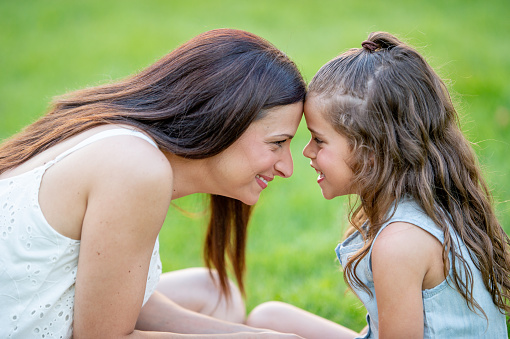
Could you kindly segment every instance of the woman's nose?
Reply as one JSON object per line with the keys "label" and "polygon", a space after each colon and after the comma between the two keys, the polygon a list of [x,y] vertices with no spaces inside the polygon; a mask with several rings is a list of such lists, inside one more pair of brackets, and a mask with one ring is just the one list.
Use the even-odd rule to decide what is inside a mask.
{"label": "woman's nose", "polygon": [[277,161],[275,165],[275,169],[277,172],[276,174],[282,177],[286,178],[290,177],[293,173],[293,163],[292,156],[289,148],[284,153],[284,155]]}

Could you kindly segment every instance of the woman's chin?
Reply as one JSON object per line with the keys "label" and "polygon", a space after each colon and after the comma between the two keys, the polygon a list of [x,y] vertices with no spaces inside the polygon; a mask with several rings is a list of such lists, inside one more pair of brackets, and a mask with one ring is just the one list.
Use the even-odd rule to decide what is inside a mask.
{"label": "woman's chin", "polygon": [[250,206],[254,205],[258,202],[260,195],[261,194],[256,194],[258,195],[253,195],[241,197],[237,197],[236,199],[241,201],[245,204]]}
{"label": "woman's chin", "polygon": [[244,204],[252,206],[256,204],[258,200],[258,197],[257,199],[245,200],[241,200]]}

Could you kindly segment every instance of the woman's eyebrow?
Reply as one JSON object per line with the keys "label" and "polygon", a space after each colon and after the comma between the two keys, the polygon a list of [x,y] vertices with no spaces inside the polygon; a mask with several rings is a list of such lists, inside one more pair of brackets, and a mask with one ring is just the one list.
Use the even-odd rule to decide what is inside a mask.
{"label": "woman's eyebrow", "polygon": [[277,134],[272,136],[275,137],[283,137],[289,139],[291,139],[295,136],[293,135],[284,133],[282,134]]}

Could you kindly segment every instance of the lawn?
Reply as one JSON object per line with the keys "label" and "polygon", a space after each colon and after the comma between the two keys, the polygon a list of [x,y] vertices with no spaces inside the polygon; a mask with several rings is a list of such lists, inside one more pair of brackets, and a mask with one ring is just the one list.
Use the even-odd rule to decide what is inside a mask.
{"label": "lawn", "polygon": [[[44,113],[52,97],[73,90],[124,77],[148,65],[194,35],[209,29],[224,27],[245,29],[265,37],[293,58],[307,80],[327,61],[348,48],[359,47],[370,31],[382,30],[394,33],[417,47],[446,80],[457,104],[465,133],[473,143],[495,198],[498,213],[506,231],[510,233],[510,164],[507,154],[510,144],[510,22],[510,3],[506,0],[487,1],[459,0],[446,1],[432,0],[418,4],[403,0],[385,1],[334,1],[270,0],[246,1],[233,0],[143,1],[120,0],[100,1],[14,1],[0,0],[0,139],[5,139]],[[347,292],[333,251],[345,227],[346,199],[324,200],[315,181],[316,175],[300,152],[309,138],[303,122],[292,144],[295,168],[293,178],[275,180],[262,195],[251,222],[247,257],[247,310],[262,302],[275,299],[289,302],[357,330],[364,326],[364,309],[352,294]],[[201,265],[201,244],[205,227],[203,196],[196,196],[177,200],[175,204],[191,212],[192,218],[172,206],[161,234],[161,252],[165,271]]]}

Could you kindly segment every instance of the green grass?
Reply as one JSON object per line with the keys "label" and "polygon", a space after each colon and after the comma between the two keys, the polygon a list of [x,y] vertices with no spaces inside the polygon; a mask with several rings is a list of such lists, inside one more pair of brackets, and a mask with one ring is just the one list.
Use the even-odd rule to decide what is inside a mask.
{"label": "green grass", "polygon": [[[246,1],[233,0],[143,1],[118,0],[104,1],[14,1],[0,0],[0,139],[8,137],[42,114],[52,97],[76,89],[127,76],[146,66],[196,34],[213,28],[228,27],[249,30],[268,39],[294,59],[308,81],[326,61],[348,48],[358,47],[370,31],[384,30],[397,34],[418,48],[448,82],[459,108],[466,136],[473,142],[497,202],[497,210],[506,231],[510,233],[510,162],[507,155],[510,139],[510,41],[509,4],[507,0],[495,1],[424,1],[420,4],[403,0],[385,1],[333,1],[272,0]],[[291,179],[277,180],[263,193],[254,213],[248,246],[247,303],[249,309],[262,302],[274,299],[290,302],[357,330],[364,326],[364,310],[352,294],[347,292],[332,251],[341,237],[345,216],[345,199],[324,200],[315,182],[315,174],[300,152],[309,137],[302,123],[293,144],[295,172]],[[201,264],[201,248],[205,219],[199,216],[190,219],[172,207],[161,235],[161,248],[164,270],[172,270]],[[200,213],[200,197],[189,197],[175,203]]]}

